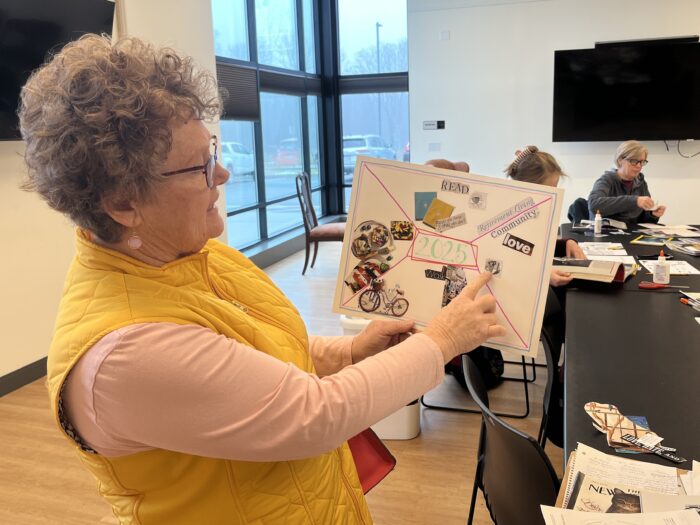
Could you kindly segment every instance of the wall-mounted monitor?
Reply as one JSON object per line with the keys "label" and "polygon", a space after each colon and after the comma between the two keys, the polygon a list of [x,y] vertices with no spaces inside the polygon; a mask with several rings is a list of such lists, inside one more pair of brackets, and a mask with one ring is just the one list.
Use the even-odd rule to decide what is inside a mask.
{"label": "wall-mounted monitor", "polygon": [[593,49],[555,51],[554,66],[553,142],[581,141],[667,140],[700,138],[700,43],[669,43],[651,44],[647,43],[603,46]]}
{"label": "wall-mounted monitor", "polygon": [[86,33],[104,33],[111,34],[114,12],[114,2],[107,0],[0,0],[0,140],[20,140],[16,113],[20,91],[32,71],[43,63],[49,51],[57,50],[66,43]]}

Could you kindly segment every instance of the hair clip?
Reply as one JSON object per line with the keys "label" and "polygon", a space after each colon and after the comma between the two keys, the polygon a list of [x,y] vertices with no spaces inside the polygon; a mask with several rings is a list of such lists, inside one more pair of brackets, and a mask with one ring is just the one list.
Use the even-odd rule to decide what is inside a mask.
{"label": "hair clip", "polygon": [[538,149],[536,146],[528,145],[519,152],[516,156],[514,160],[511,165],[511,170],[517,167],[523,159],[529,155],[538,151]]}

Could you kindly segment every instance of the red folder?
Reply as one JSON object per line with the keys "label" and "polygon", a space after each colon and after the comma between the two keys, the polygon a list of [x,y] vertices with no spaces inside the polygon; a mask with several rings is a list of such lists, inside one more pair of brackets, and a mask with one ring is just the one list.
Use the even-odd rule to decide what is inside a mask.
{"label": "red folder", "polygon": [[396,459],[372,429],[369,428],[348,440],[348,444],[351,450],[363,491],[366,494],[392,471],[396,464]]}

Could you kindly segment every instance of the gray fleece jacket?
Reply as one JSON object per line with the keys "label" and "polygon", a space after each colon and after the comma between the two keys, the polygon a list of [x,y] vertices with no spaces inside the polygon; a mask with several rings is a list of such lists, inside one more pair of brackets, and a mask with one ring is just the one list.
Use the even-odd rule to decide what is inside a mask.
{"label": "gray fleece jacket", "polygon": [[616,170],[612,169],[607,171],[596,181],[588,198],[589,215],[592,220],[597,209],[603,217],[624,221],[626,223],[656,223],[660,220],[650,212],[643,210],[637,206],[637,198],[641,196],[651,196],[642,172],[634,179],[632,188],[630,192],[625,189],[618,175]]}

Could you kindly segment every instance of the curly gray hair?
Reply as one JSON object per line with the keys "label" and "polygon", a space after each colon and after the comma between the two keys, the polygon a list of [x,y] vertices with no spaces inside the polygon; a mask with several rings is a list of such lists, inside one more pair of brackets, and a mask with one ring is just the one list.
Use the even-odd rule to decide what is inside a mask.
{"label": "curly gray hair", "polygon": [[30,177],[23,185],[24,189],[38,192],[52,208],[67,215],[79,226],[92,232],[105,241],[117,242],[125,230],[105,212],[102,205],[105,198],[120,202],[149,199],[153,182],[160,180],[159,171],[172,147],[172,120],[213,119],[219,114],[221,105],[215,79],[211,74],[197,70],[191,58],[180,56],[170,48],[157,48],[134,37],[113,42],[108,36],[86,35],[66,46],[33,74],[22,89],[19,113],[21,134],[26,142],[25,159]]}

